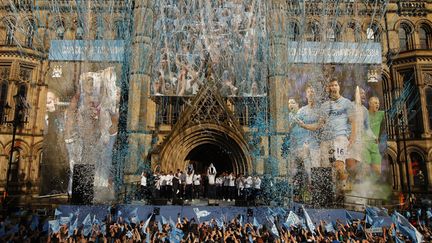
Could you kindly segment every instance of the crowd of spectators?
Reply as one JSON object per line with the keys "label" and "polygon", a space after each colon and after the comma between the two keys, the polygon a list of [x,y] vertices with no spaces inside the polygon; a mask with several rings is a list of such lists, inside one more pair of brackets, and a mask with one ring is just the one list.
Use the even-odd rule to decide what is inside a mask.
{"label": "crowd of spectators", "polygon": [[[261,223],[253,216],[235,215],[230,220],[226,217],[208,219],[192,218],[183,217],[179,214],[176,221],[152,214],[145,219],[139,220],[137,216],[123,217],[109,212],[103,220],[99,220],[94,216],[88,215],[81,223],[73,216],[63,218],[61,214],[53,217],[56,219],[44,219],[32,214],[9,216],[0,221],[0,242],[7,242],[421,242],[432,242],[432,215],[430,210],[425,210],[418,215],[419,209],[393,214],[393,222],[390,226],[376,225],[377,219],[371,222],[367,215],[364,219],[341,219],[334,222],[328,222],[321,220],[313,225],[305,209],[303,215],[300,210],[296,211],[301,217],[292,212],[277,213],[269,208],[269,214]],[[405,218],[401,214],[405,215],[409,219],[414,215],[418,220],[409,220],[414,224],[410,226],[405,223]],[[400,219],[394,215],[400,215]]]}

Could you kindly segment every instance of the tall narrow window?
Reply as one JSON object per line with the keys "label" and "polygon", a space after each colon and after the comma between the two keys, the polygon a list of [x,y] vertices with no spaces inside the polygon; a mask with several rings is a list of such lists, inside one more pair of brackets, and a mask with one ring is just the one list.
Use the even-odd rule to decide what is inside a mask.
{"label": "tall narrow window", "polygon": [[307,34],[310,36],[307,39],[310,41],[320,41],[321,39],[321,34],[319,24],[317,22],[313,22],[309,24]]}
{"label": "tall narrow window", "polygon": [[116,39],[124,39],[126,30],[125,27],[124,22],[120,20],[115,22],[115,29]]}
{"label": "tall narrow window", "polygon": [[431,86],[427,86],[425,90],[426,102],[426,106],[428,114],[429,126],[429,130],[432,130],[432,88]]}
{"label": "tall narrow window", "polygon": [[9,178],[8,177],[9,182],[18,182],[18,177],[20,160],[21,160],[20,156],[20,152],[18,149],[14,148],[14,150],[12,154],[12,162],[10,167]]}
{"label": "tall narrow window", "polygon": [[410,158],[411,170],[413,176],[414,186],[417,187],[423,187],[427,185],[427,174],[426,165],[422,155],[416,152],[411,152],[409,155]]}
{"label": "tall narrow window", "polygon": [[421,26],[423,27],[420,27],[418,32],[419,36],[419,48],[422,49],[429,49],[430,44],[430,40],[431,32],[429,28],[430,27],[425,26]]}
{"label": "tall narrow window", "polygon": [[26,44],[28,47],[32,47],[33,43],[33,39],[36,27],[36,25],[34,21],[32,20],[30,20],[27,26],[26,39]]}
{"label": "tall narrow window", "polygon": [[410,49],[410,48],[411,28],[407,25],[402,23],[399,29],[399,37],[400,51],[405,51]]}
{"label": "tall narrow window", "polygon": [[377,24],[373,23],[370,27],[368,27],[366,31],[366,35],[367,39],[376,42],[380,42],[380,32],[379,28]]}
{"label": "tall narrow window", "polygon": [[403,73],[404,88],[404,92],[408,96],[404,98],[407,100],[405,102],[406,116],[408,124],[409,138],[420,138],[423,131],[422,113],[420,96],[418,87],[416,86],[414,74],[412,71]]}
{"label": "tall narrow window", "polygon": [[288,40],[291,41],[298,41],[299,37],[299,29],[297,23],[293,22],[290,22],[288,26]]}
{"label": "tall narrow window", "polygon": [[5,114],[5,107],[7,103],[8,84],[7,82],[8,81],[3,81],[0,85],[0,119],[0,125],[3,121],[3,118]]}
{"label": "tall narrow window", "polygon": [[15,42],[14,36],[15,30],[15,24],[14,20],[10,19],[7,19],[6,22],[6,28],[7,26],[6,33],[6,45],[13,45]]}
{"label": "tall narrow window", "polygon": [[56,27],[56,35],[57,39],[58,39],[62,40],[64,37],[65,30],[65,26],[63,21],[59,20],[58,22],[57,20]]}

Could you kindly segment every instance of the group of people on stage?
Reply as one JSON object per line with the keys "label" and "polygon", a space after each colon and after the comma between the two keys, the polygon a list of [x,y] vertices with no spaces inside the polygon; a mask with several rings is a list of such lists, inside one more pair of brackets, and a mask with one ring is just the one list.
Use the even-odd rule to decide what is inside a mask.
{"label": "group of people on stage", "polygon": [[290,98],[288,102],[289,113],[288,118],[288,134],[284,140],[285,156],[288,160],[289,170],[293,178],[298,172],[299,165],[302,164],[307,175],[307,183],[311,183],[311,172],[313,167],[333,167],[336,173],[337,183],[337,188],[343,191],[346,187],[348,178],[350,184],[355,183],[365,172],[379,176],[381,172],[381,155],[379,149],[379,140],[384,116],[384,112],[379,110],[380,105],[378,97],[372,96],[367,100],[365,91],[357,87],[356,98],[352,101],[342,96],[340,92],[340,82],[336,79],[331,79],[326,84],[323,97],[318,97],[315,86],[307,85],[305,90],[307,102],[305,106],[299,108],[299,102],[294,98]]}
{"label": "group of people on stage", "polygon": [[141,175],[141,184],[140,195],[141,199],[155,198],[174,199],[181,199],[190,200],[203,198],[233,201],[237,199],[248,200],[255,200],[261,193],[261,178],[257,176],[238,174],[231,172],[225,172],[218,174],[214,165],[212,163],[207,169],[206,174],[195,173],[192,164],[184,171],[178,170],[175,174],[171,171],[168,173],[160,172],[156,172],[152,175],[153,181],[151,186],[148,179],[149,175],[144,171]]}

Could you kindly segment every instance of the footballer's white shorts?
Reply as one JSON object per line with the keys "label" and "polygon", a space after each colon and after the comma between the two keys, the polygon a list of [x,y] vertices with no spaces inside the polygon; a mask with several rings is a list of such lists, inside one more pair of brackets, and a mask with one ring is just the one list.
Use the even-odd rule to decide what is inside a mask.
{"label": "footballer's white shorts", "polygon": [[320,146],[321,162],[321,166],[326,167],[330,167],[332,163],[336,161],[340,161],[344,163],[347,157],[347,150],[349,142],[347,137],[345,136],[339,136],[332,140],[322,141],[321,142]]}

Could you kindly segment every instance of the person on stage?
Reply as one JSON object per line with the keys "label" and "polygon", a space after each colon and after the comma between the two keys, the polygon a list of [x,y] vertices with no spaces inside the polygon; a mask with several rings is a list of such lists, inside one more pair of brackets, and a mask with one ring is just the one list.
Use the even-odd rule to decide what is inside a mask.
{"label": "person on stage", "polygon": [[185,177],[185,199],[191,201],[193,197],[193,184],[194,172],[193,165],[191,164],[189,164]]}
{"label": "person on stage", "polygon": [[216,197],[215,189],[216,191],[215,184],[216,176],[217,172],[216,169],[212,163],[211,163],[207,170],[208,185],[207,194],[209,199],[215,199]]}
{"label": "person on stage", "polygon": [[201,194],[201,175],[197,173],[198,174],[194,174],[193,179],[193,185],[194,195],[194,199],[199,199]]}
{"label": "person on stage", "polygon": [[148,195],[147,180],[147,173],[143,171],[141,174],[140,187],[140,200],[146,200]]}

